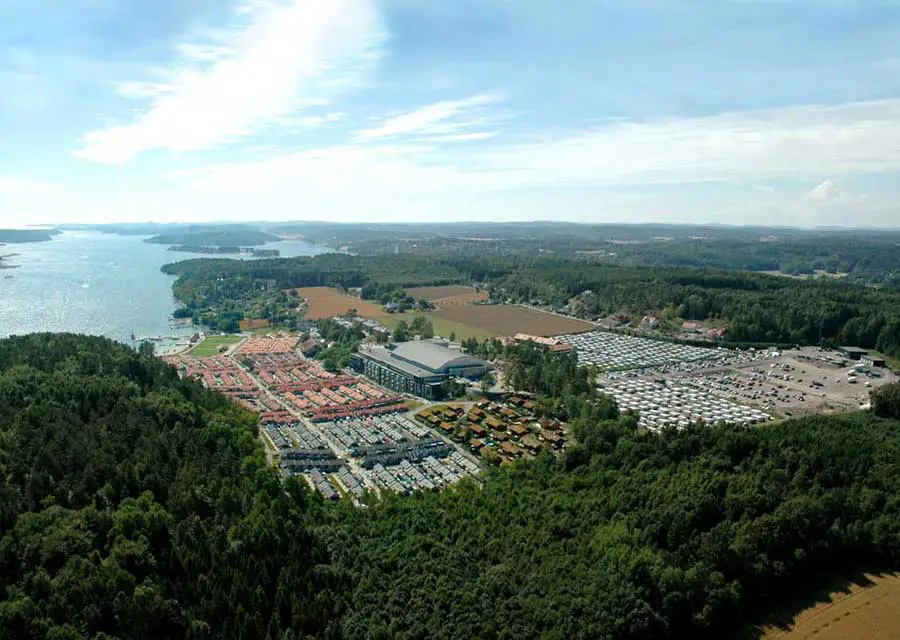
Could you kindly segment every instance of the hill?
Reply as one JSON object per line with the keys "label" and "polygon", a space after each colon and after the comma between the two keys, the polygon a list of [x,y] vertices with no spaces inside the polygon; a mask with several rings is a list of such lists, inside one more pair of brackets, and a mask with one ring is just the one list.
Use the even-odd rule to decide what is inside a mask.
{"label": "hill", "polygon": [[283,482],[265,463],[252,416],[149,356],[99,338],[47,334],[0,340],[0,638],[194,638],[721,638],[823,578],[856,567],[897,568],[900,554],[900,422],[867,414],[810,418],[760,430],[699,427],[656,435],[636,431],[633,415],[620,416],[611,402],[594,394],[589,379],[570,357],[542,354],[527,346],[514,358],[544,411],[567,417],[579,444],[559,458],[548,455],[499,470],[442,492],[386,497],[365,509],[324,503],[293,478]]}

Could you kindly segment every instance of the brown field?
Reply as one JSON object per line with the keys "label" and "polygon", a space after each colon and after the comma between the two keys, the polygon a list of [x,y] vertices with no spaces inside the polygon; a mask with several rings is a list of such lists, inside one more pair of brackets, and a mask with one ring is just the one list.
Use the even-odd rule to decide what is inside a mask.
{"label": "brown field", "polygon": [[240,329],[244,331],[248,330],[252,330],[265,328],[269,327],[269,321],[264,319],[246,319],[239,322]]}
{"label": "brown field", "polygon": [[451,321],[475,327],[496,336],[511,336],[517,333],[525,333],[538,336],[548,336],[569,333],[585,332],[593,329],[593,325],[586,322],[511,305],[466,305],[462,306],[448,306],[440,309],[435,315]]}
{"label": "brown field", "polygon": [[449,306],[463,305],[478,302],[487,302],[489,295],[485,292],[477,292],[474,288],[460,285],[451,285],[447,286],[427,287],[416,287],[406,289],[407,294],[417,299],[425,299],[431,302],[438,308]]}
{"label": "brown field", "polygon": [[819,640],[881,640],[900,639],[900,574],[874,575],[866,574],[869,584],[865,586],[854,584],[845,590],[831,594],[829,601],[821,603],[802,612],[793,619],[788,628],[767,628],[763,640],[798,640],[815,638]]}
{"label": "brown field", "polygon": [[379,305],[343,294],[331,288],[325,287],[313,287],[309,288],[301,288],[297,290],[300,295],[308,300],[309,308],[305,317],[312,320],[318,320],[340,315],[351,309],[356,309],[359,315],[368,318],[380,318],[385,316],[386,314]]}

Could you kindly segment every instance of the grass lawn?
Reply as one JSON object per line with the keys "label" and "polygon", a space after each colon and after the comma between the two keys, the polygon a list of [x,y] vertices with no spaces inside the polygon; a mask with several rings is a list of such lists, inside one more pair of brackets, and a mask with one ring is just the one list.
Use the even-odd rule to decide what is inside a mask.
{"label": "grass lawn", "polygon": [[224,336],[215,336],[207,337],[194,348],[189,354],[200,357],[205,357],[214,356],[219,354],[219,347],[223,345],[231,346],[241,341],[244,337],[236,335],[228,335]]}
{"label": "grass lawn", "polygon": [[497,335],[489,331],[447,319],[441,316],[439,312],[433,312],[419,313],[411,312],[403,314],[395,314],[377,318],[381,323],[392,329],[402,320],[411,323],[416,316],[423,316],[432,323],[436,335],[449,339],[451,333],[455,333],[456,339],[460,340],[470,338],[481,340]]}

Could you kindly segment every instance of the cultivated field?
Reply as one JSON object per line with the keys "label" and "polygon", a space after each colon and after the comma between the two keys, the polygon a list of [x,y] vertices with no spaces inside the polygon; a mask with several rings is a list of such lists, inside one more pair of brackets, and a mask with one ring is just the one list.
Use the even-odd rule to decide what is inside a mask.
{"label": "cultivated field", "polygon": [[814,638],[818,640],[887,640],[900,638],[900,574],[878,576],[867,575],[870,585],[852,585],[845,591],[831,594],[829,602],[819,604],[804,611],[795,617],[788,628],[767,627],[764,640],[801,640]]}
{"label": "cultivated field", "polygon": [[436,335],[448,339],[453,333],[458,340],[473,338],[480,340],[493,337],[495,333],[463,323],[448,320],[441,311],[420,313],[415,311],[404,314],[396,314],[378,318],[378,321],[393,330],[401,320],[405,321],[409,324],[417,316],[422,316],[432,323]]}
{"label": "cultivated field", "polygon": [[477,328],[496,336],[511,336],[517,333],[524,333],[537,336],[549,336],[563,334],[584,332],[593,329],[593,325],[582,321],[511,305],[468,305],[464,306],[450,306],[440,309],[435,315],[451,321]]}
{"label": "cultivated field", "polygon": [[240,321],[240,329],[243,331],[263,329],[269,327],[269,321],[265,319],[246,319]]}
{"label": "cultivated field", "polygon": [[376,304],[346,295],[340,293],[334,289],[326,287],[313,287],[309,288],[301,288],[297,290],[300,295],[308,300],[309,307],[305,317],[311,320],[318,320],[341,315],[352,309],[356,309],[359,315],[368,318],[380,318],[386,315],[382,308]]}
{"label": "cultivated field", "polygon": [[437,307],[464,305],[476,302],[487,302],[489,295],[485,292],[479,292],[471,287],[459,285],[452,285],[448,286],[406,288],[407,294],[417,299],[425,299],[431,302]]}
{"label": "cultivated field", "polygon": [[190,351],[190,355],[198,357],[211,357],[219,354],[220,347],[225,346],[229,347],[239,342],[243,339],[241,336],[211,336],[206,338]]}

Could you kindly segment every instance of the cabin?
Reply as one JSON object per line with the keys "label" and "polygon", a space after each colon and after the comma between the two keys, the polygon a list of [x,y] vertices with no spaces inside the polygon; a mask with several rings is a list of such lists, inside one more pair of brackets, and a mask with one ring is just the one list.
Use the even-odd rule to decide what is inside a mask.
{"label": "cabin", "polygon": [[541,443],[532,435],[528,435],[521,439],[522,446],[531,454],[536,455],[540,453],[542,449]]}
{"label": "cabin", "polygon": [[523,450],[518,446],[512,443],[508,442],[503,442],[500,446],[501,451],[510,457],[515,458],[520,458],[523,454]]}
{"label": "cabin", "polygon": [[529,434],[530,430],[525,425],[521,424],[514,424],[509,428],[509,432],[516,436],[521,437]]}

